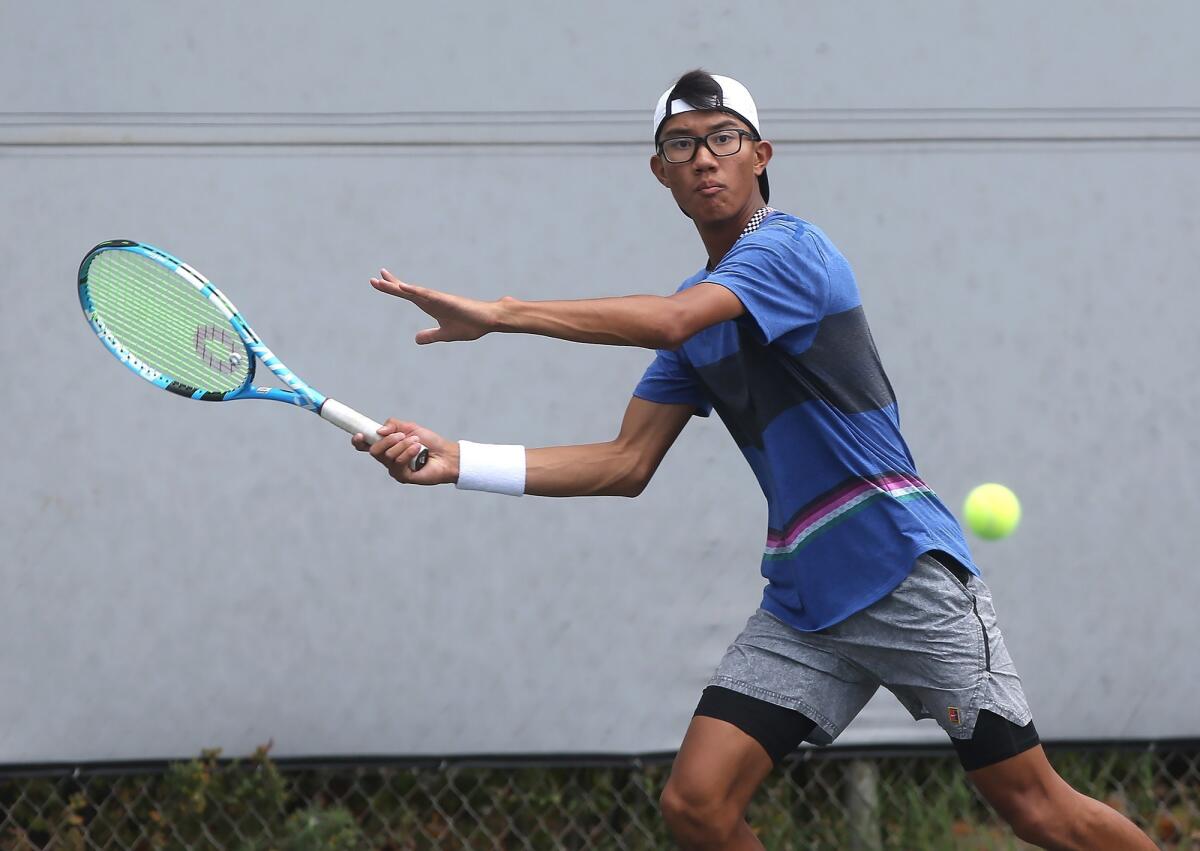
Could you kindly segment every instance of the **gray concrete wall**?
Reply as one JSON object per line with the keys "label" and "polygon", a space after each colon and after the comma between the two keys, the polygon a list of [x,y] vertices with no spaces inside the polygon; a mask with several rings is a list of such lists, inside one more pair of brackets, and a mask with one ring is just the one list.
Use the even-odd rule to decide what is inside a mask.
{"label": "gray concrete wall", "polygon": [[[1192,523],[1197,507],[1196,211],[1200,206],[1200,129],[1194,4],[1030,3],[606,5],[246,4],[212,2],[199,13],[150,3],[71,4],[71,13],[0,3],[0,196],[6,487],[0,495],[0,762],[187,756],[212,745],[240,754],[273,737],[278,755],[642,751],[675,748],[706,677],[759,598],[764,501],[719,421],[693,422],[639,500],[545,500],[398,488],[319,419],[274,404],[202,405],[153,391],[107,357],[80,317],[73,277],[89,246],[115,236],[148,241],[184,257],[226,291],[276,353],[318,388],[377,417],[411,416],[452,437],[539,445],[608,439],[650,354],[513,337],[418,349],[409,342],[424,318],[366,286],[380,264],[419,282],[481,297],[553,298],[669,291],[703,260],[695,233],[647,172],[649,108],[676,73],[698,64],[742,78],[757,95],[767,136],[777,141],[772,203],[820,224],[851,259],[920,470],[955,510],[976,482],[1004,480],[1022,496],[1026,519],[1011,540],[974,544],[1044,737],[1064,739],[1200,735]],[[844,743],[940,741],[933,723],[913,724],[886,693],[868,706]]]}

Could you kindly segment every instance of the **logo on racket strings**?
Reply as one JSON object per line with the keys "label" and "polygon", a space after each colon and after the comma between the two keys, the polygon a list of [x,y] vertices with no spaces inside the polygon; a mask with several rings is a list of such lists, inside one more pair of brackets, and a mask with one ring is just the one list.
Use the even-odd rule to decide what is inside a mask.
{"label": "logo on racket strings", "polygon": [[240,339],[231,333],[229,329],[214,325],[198,326],[195,335],[195,349],[202,361],[212,369],[223,375],[228,375],[237,371],[243,361],[243,351]]}

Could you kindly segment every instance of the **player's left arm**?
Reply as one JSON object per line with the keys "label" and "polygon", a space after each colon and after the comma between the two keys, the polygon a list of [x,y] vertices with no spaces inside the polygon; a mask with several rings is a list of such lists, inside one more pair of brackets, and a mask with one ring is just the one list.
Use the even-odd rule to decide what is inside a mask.
{"label": "player's left arm", "polygon": [[729,289],[714,283],[702,283],[668,296],[640,295],[593,299],[552,301],[522,301],[508,296],[496,301],[476,300],[409,284],[382,269],[380,277],[371,279],[371,284],[379,291],[410,301],[439,323],[437,327],[418,332],[416,343],[474,340],[493,332],[532,334],[585,343],[634,346],[652,349],[676,349],[691,336],[709,326],[740,316],[745,310],[740,300]]}

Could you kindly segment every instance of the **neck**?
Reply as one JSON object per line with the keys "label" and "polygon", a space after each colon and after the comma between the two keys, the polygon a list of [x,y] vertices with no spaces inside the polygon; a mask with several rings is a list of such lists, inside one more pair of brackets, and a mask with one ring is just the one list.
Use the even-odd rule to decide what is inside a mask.
{"label": "neck", "polygon": [[738,239],[751,217],[757,210],[766,205],[759,193],[755,192],[738,214],[727,219],[709,222],[696,222],[695,225],[708,254],[708,268],[712,269],[717,265]]}

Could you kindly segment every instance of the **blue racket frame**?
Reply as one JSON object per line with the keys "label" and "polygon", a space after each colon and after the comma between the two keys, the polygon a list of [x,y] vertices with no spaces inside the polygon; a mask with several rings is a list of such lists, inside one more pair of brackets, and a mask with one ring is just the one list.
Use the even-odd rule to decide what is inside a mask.
{"label": "blue racket frame", "polygon": [[[128,240],[111,240],[99,244],[90,250],[81,263],[78,276],[78,289],[81,306],[90,326],[112,354],[135,374],[156,386],[186,397],[203,401],[225,401],[241,399],[266,399],[301,407],[318,413],[327,398],[300,379],[265,346],[229,299],[196,270],[163,250],[147,244]],[[214,305],[227,319],[244,344],[250,357],[247,377],[239,388],[224,393],[212,392],[190,386],[172,378],[147,365],[126,349],[99,318],[89,291],[88,275],[92,261],[105,251],[126,251],[140,254],[181,277]],[[267,366],[290,390],[252,385],[257,359]]]}

